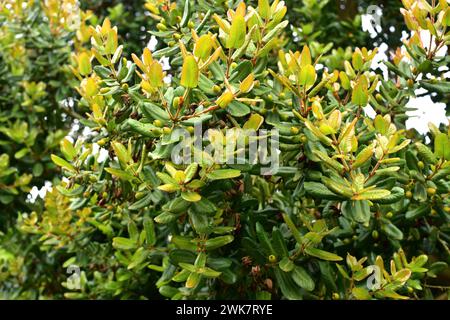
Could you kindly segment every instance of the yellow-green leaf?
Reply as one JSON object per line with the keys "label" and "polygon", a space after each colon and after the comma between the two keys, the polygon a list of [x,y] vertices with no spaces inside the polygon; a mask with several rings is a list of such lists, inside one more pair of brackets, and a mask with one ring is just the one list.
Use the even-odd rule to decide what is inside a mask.
{"label": "yellow-green leaf", "polygon": [[351,198],[354,200],[375,200],[384,198],[390,195],[392,193],[388,190],[382,189],[371,189],[355,195]]}
{"label": "yellow-green leaf", "polygon": [[78,60],[78,65],[79,73],[83,76],[85,76],[91,73],[92,71],[91,62],[88,53],[84,52],[82,52],[79,57]]}
{"label": "yellow-green leaf", "polygon": [[230,28],[230,32],[226,42],[226,47],[229,48],[234,48],[236,49],[240,47],[244,44],[246,32],[246,24],[245,19],[242,15],[236,14],[233,18],[232,23]]}
{"label": "yellow-green leaf", "polygon": [[196,42],[194,48],[194,55],[199,58],[203,60],[206,60],[209,56],[211,52],[212,48],[213,41],[210,35],[206,34],[203,34]]}
{"label": "yellow-green leaf", "polygon": [[201,200],[201,195],[196,192],[188,191],[184,192],[182,192],[181,195],[183,199],[189,202],[196,202]]}
{"label": "yellow-green leaf", "polygon": [[332,261],[340,261],[344,260],[339,256],[333,253],[322,250],[312,247],[306,247],[304,251],[305,251],[305,253],[309,255],[323,260]]}
{"label": "yellow-green leaf", "polygon": [[221,170],[216,170],[212,172],[207,174],[207,178],[211,180],[218,180],[235,178],[241,175],[241,174],[240,170],[234,169],[219,169]]}
{"label": "yellow-green leaf", "polygon": [[149,71],[149,82],[152,87],[157,88],[162,86],[164,76],[162,67],[160,63],[156,61],[154,61],[150,64]]}
{"label": "yellow-green leaf", "polygon": [[52,161],[57,165],[64,168],[69,171],[74,172],[76,171],[74,166],[65,160],[53,154],[51,156]]}
{"label": "yellow-green leaf", "polygon": [[199,75],[199,68],[194,56],[190,55],[187,55],[184,60],[182,68],[181,80],[180,83],[181,85],[187,88],[193,88],[197,87],[198,83]]}
{"label": "yellow-green leaf", "polygon": [[306,65],[301,68],[300,73],[299,79],[298,81],[300,85],[305,87],[308,88],[315,84],[316,77],[316,73],[315,68],[311,65]]}

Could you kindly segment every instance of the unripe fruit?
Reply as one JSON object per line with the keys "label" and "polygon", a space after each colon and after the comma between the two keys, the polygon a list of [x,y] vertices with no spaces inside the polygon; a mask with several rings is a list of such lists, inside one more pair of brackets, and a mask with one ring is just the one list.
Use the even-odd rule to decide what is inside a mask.
{"label": "unripe fruit", "polygon": [[169,41],[168,44],[169,47],[172,47],[176,45],[176,42],[174,41]]}
{"label": "unripe fruit", "polygon": [[220,94],[221,90],[220,86],[216,85],[214,85],[213,88],[214,93],[218,94],[219,92]]}
{"label": "unripe fruit", "polygon": [[302,135],[301,138],[302,143],[306,143],[308,140],[309,139],[305,136],[307,135]]}
{"label": "unripe fruit", "polygon": [[428,188],[427,189],[427,194],[431,196],[435,194],[436,193],[436,189],[434,188],[430,188],[432,187]]}
{"label": "unripe fruit", "polygon": [[123,90],[127,91],[129,87],[127,83],[123,83],[121,87]]}
{"label": "unripe fruit", "polygon": [[236,68],[237,67],[237,63],[236,62],[232,62],[230,66],[232,69]]}
{"label": "unripe fruit", "polygon": [[375,97],[377,101],[377,102],[382,103],[383,102],[383,98],[381,94],[379,93],[377,93]]}
{"label": "unripe fruit", "polygon": [[193,21],[189,21],[188,24],[188,28],[193,29],[195,27],[195,23]]}
{"label": "unripe fruit", "polygon": [[450,213],[450,207],[446,206],[445,208],[444,206],[444,211],[448,213]]}
{"label": "unripe fruit", "polygon": [[277,259],[275,255],[269,255],[268,260],[270,261],[268,262],[274,263],[278,260]]}
{"label": "unripe fruit", "polygon": [[178,33],[174,33],[173,36],[174,39],[179,40],[181,37],[182,36]]}
{"label": "unripe fruit", "polygon": [[166,134],[170,134],[172,131],[172,129],[168,127],[164,127],[163,129],[163,133]]}
{"label": "unripe fruit", "polygon": [[339,300],[340,298],[340,297],[339,293],[335,292],[332,294],[332,299],[335,300]]}
{"label": "unripe fruit", "polygon": [[262,108],[260,111],[261,116],[262,115],[265,115],[267,113],[267,109],[266,108]]}
{"label": "unripe fruit", "polygon": [[146,194],[143,192],[136,192],[135,197],[137,200],[141,199]]}
{"label": "unripe fruit", "polygon": [[166,31],[167,29],[167,27],[162,23],[158,23],[156,26],[158,30],[162,31]]}
{"label": "unripe fruit", "polygon": [[411,79],[408,79],[407,82],[408,87],[413,87],[414,83],[415,82]]}
{"label": "unripe fruit", "polygon": [[412,198],[413,195],[411,191],[407,191],[405,194],[406,198]]}
{"label": "unripe fruit", "polygon": [[298,134],[299,133],[299,129],[296,127],[291,127],[290,130],[291,133],[294,134]]}
{"label": "unripe fruit", "polygon": [[175,108],[179,107],[180,103],[180,97],[175,97],[174,99],[173,97],[172,106]]}
{"label": "unripe fruit", "polygon": [[437,215],[437,211],[434,209],[432,209],[431,212],[431,216],[436,216]]}
{"label": "unripe fruit", "polygon": [[377,230],[373,230],[372,233],[372,238],[374,239],[378,239],[379,235],[378,231]]}
{"label": "unripe fruit", "polygon": [[425,168],[424,167],[424,163],[421,161],[418,162],[418,167],[421,169]]}
{"label": "unripe fruit", "polygon": [[194,133],[194,127],[193,126],[189,126],[186,128],[187,130],[190,134]]}
{"label": "unripe fruit", "polygon": [[154,119],[153,125],[155,125],[157,127],[162,127],[163,125],[162,121],[157,119],[155,121]]}
{"label": "unripe fruit", "polygon": [[386,218],[391,219],[393,216],[393,212],[389,212],[386,214]]}
{"label": "unripe fruit", "polygon": [[273,97],[270,93],[267,97],[267,98],[269,101],[273,101]]}
{"label": "unripe fruit", "polygon": [[98,139],[97,144],[100,146],[104,146],[106,144],[107,140],[106,138],[103,138],[99,140]]}
{"label": "unripe fruit", "polygon": [[279,98],[281,99],[284,99],[286,96],[284,92],[282,92],[279,94]]}

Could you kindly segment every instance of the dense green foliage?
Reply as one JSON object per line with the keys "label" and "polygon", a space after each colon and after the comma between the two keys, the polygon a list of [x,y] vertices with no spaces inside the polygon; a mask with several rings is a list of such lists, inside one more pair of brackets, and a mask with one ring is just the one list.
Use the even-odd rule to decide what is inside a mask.
{"label": "dense green foliage", "polygon": [[[450,148],[449,126],[430,126],[429,136],[405,127],[407,103],[420,88],[448,107],[450,85],[445,76],[450,61],[439,49],[449,44],[450,10],[446,1],[405,0],[400,3],[383,2],[381,29],[374,40],[361,29],[361,14],[371,5],[370,1],[251,1],[200,0],[95,1],[0,1],[0,198],[0,298],[141,299],[447,299],[449,290]],[[253,137],[237,129],[278,131],[279,146],[268,154],[279,159],[279,169],[261,175],[264,162],[251,162]],[[370,67],[382,41],[389,46],[388,77]],[[173,163],[180,143],[191,141],[194,163]],[[25,201],[32,186],[41,187],[47,180],[54,184],[43,200]],[[227,151],[218,158],[207,155],[205,148],[239,145],[243,149]],[[80,288],[74,288],[68,281],[70,265],[80,269]],[[220,161],[236,154],[245,155],[239,165]],[[201,135],[211,128],[209,139],[199,140],[197,129],[201,126]],[[431,47],[420,38],[424,30],[429,30]],[[153,52],[146,46],[153,35],[158,41]],[[370,105],[377,114],[373,119],[362,109]],[[409,33],[404,43],[400,42],[401,30]],[[170,68],[164,68],[161,58],[169,59]]]}

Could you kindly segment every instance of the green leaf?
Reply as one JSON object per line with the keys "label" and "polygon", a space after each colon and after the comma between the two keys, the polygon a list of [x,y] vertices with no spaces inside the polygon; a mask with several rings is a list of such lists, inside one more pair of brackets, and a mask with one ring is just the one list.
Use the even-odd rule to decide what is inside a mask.
{"label": "green leaf", "polygon": [[209,222],[208,216],[203,213],[199,213],[192,210],[189,210],[189,217],[191,218],[192,224],[193,227],[198,234],[206,234],[209,230],[210,227]]}
{"label": "green leaf", "polygon": [[245,19],[242,15],[238,14],[235,14],[232,21],[230,29],[230,32],[226,41],[226,47],[229,48],[233,48],[237,49],[243,45],[245,40],[246,30],[246,24]]}
{"label": "green leaf", "polygon": [[373,154],[374,148],[372,144],[360,151],[356,157],[355,161],[352,164],[352,168],[355,169],[362,166],[370,160]]}
{"label": "green leaf", "polygon": [[405,283],[411,276],[411,270],[405,268],[405,269],[400,270],[396,272],[393,276],[394,281],[397,281],[401,283]]}
{"label": "green leaf", "polygon": [[382,189],[370,189],[372,190],[367,190],[359,194],[355,194],[352,198],[352,200],[375,200],[382,199],[389,196],[392,193],[388,190]]}
{"label": "green leaf", "polygon": [[156,241],[155,227],[152,219],[148,217],[144,217],[143,221],[143,225],[146,236],[146,240],[147,244],[151,246],[155,245]]}
{"label": "green leaf", "polygon": [[437,92],[442,94],[446,94],[450,93],[450,82],[446,81],[440,81],[435,83],[431,83],[433,82],[422,80],[424,81],[419,81],[422,87],[428,90],[433,92]]}
{"label": "green leaf", "polygon": [[198,40],[197,40],[194,47],[194,55],[199,58],[200,58],[205,61],[207,60],[211,52],[213,41],[210,35],[207,34],[201,35]]}
{"label": "green leaf", "polygon": [[305,253],[309,255],[323,260],[332,261],[339,261],[343,260],[342,257],[339,256],[333,253],[322,250],[312,247],[306,247],[304,251],[305,251]]}
{"label": "green leaf", "polygon": [[131,263],[127,266],[127,269],[130,270],[136,267],[142,263],[144,262],[148,255],[148,251],[141,247],[134,253],[131,259]]}
{"label": "green leaf", "polygon": [[429,204],[425,203],[424,203],[419,206],[406,212],[405,217],[406,219],[411,220],[416,219],[425,215],[430,212],[431,209]]}
{"label": "green leaf", "polygon": [[188,191],[184,192],[182,192],[181,195],[184,200],[191,202],[196,202],[201,200],[201,195],[196,192]]}
{"label": "green leaf", "polygon": [[265,19],[269,18],[270,13],[270,9],[269,0],[258,0],[258,12],[261,17],[261,18]]}
{"label": "green leaf", "polygon": [[367,289],[366,289],[362,287],[356,287],[352,289],[352,293],[355,298],[359,300],[370,300],[371,298],[371,296]]}
{"label": "green leaf", "polygon": [[346,199],[341,196],[337,195],[331,191],[325,186],[321,183],[317,182],[305,182],[304,185],[305,190],[308,194],[312,196],[320,199],[331,200],[342,200]]}
{"label": "green leaf", "polygon": [[358,201],[346,201],[342,203],[342,205],[341,209],[343,214],[347,217],[351,217],[357,222],[365,224],[365,223],[369,222],[370,218],[370,207],[367,200],[360,200]]}
{"label": "green leaf", "polygon": [[383,198],[382,198],[375,200],[375,202],[383,204],[391,204],[399,201],[404,198],[404,194],[405,194],[403,189],[399,187],[393,187],[391,191],[391,194]]}
{"label": "green leaf", "polygon": [[302,66],[300,73],[298,83],[299,81],[299,85],[303,86],[308,89],[310,87],[315,83],[317,75],[316,74],[315,68],[311,65],[307,65],[303,67]]}
{"label": "green leaf", "polygon": [[192,180],[196,173],[198,168],[198,164],[196,163],[192,163],[186,168],[184,172],[185,176],[184,183],[186,183]]}
{"label": "green leaf", "polygon": [[395,240],[403,240],[403,232],[392,223],[389,221],[385,221],[385,223],[381,225],[381,230],[385,233],[388,238]]}
{"label": "green leaf", "polygon": [[60,143],[61,151],[66,159],[70,161],[71,161],[76,157],[77,153],[71,141],[70,141],[66,138],[64,138]]}
{"label": "green leaf", "polygon": [[148,192],[145,196],[128,207],[129,210],[139,210],[147,206],[152,202],[153,196],[152,192]]}
{"label": "green leaf", "polygon": [[188,88],[194,88],[198,86],[199,74],[199,68],[194,56],[190,55],[187,55],[184,59],[182,70],[180,83],[183,87]]}
{"label": "green leaf", "polygon": [[266,232],[261,224],[262,223],[257,222],[255,226],[256,234],[257,236],[263,251],[266,255],[276,255],[276,253],[274,250]]}
{"label": "green leaf", "polygon": [[163,212],[154,218],[155,221],[160,224],[166,224],[171,222],[178,218],[178,215],[170,212]]}
{"label": "green leaf", "polygon": [[357,83],[353,89],[352,94],[352,103],[361,107],[363,107],[367,105],[368,101],[368,90],[366,81],[363,81],[364,78],[361,78]]}
{"label": "green leaf", "polygon": [[291,259],[288,258],[290,257],[283,257],[279,264],[280,269],[284,271],[285,272],[289,272],[293,270],[295,266],[295,265]]}
{"label": "green leaf", "polygon": [[224,235],[226,236],[221,236],[213,238],[208,239],[205,243],[205,245],[208,250],[213,250],[221,247],[233,242],[234,238],[232,235]]}
{"label": "green leaf", "polygon": [[304,289],[308,291],[313,291],[315,287],[315,283],[311,276],[308,273],[303,267],[299,266],[295,266],[291,274],[292,278],[297,285]]}
{"label": "green leaf", "polygon": [[293,236],[299,245],[303,243],[302,236],[291,219],[287,214],[283,213],[282,215],[285,222],[291,231]]}
{"label": "green leaf", "polygon": [[211,180],[218,180],[235,178],[241,175],[241,171],[236,169],[219,169],[207,174],[207,178]]}
{"label": "green leaf", "polygon": [[51,156],[52,161],[57,165],[64,168],[65,169],[71,172],[76,172],[76,170],[74,166],[65,160],[53,154]]}
{"label": "green leaf", "polygon": [[219,277],[222,273],[223,272],[216,271],[210,268],[206,267],[202,267],[197,270],[198,273],[206,277],[211,278],[215,278]]}
{"label": "green leaf", "polygon": [[419,142],[418,141],[415,145],[417,149],[419,157],[424,160],[428,163],[430,164],[434,164],[438,161],[437,160],[435,156],[430,150],[428,147],[423,144]]}
{"label": "green leaf", "polygon": [[255,113],[250,116],[249,120],[244,123],[243,128],[245,130],[253,130],[257,131],[263,123],[264,122],[264,118],[260,115]]}
{"label": "green leaf", "polygon": [[299,300],[303,299],[303,297],[299,288],[293,280],[291,275],[288,273],[282,271],[278,268],[274,268],[274,272],[277,283],[284,297],[285,297],[290,300]]}
{"label": "green leaf", "polygon": [[227,107],[227,111],[234,117],[239,117],[237,118],[243,117],[247,115],[251,112],[251,109],[245,104],[236,100],[235,100],[231,102],[230,102]]}
{"label": "green leaf", "polygon": [[113,240],[112,244],[115,249],[124,250],[129,250],[134,249],[137,247],[137,243],[134,241],[128,238],[120,237],[114,237]]}
{"label": "green leaf", "polygon": [[450,160],[450,138],[444,133],[440,133],[435,137],[434,144],[434,149],[435,155],[439,158],[443,159]]}
{"label": "green leaf", "polygon": [[189,288],[195,288],[199,284],[201,279],[201,275],[199,273],[193,272],[189,275],[189,276],[186,282],[186,287]]}

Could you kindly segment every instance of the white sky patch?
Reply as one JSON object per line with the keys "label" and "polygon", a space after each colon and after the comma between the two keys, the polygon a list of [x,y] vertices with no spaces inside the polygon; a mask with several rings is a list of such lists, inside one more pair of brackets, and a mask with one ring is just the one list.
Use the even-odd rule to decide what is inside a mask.
{"label": "white sky patch", "polygon": [[36,201],[37,197],[44,199],[45,196],[47,192],[52,190],[52,183],[49,181],[45,181],[45,182],[44,186],[40,189],[39,189],[35,186],[34,185],[30,192],[27,199],[30,203],[34,203]]}
{"label": "white sky patch", "polygon": [[377,54],[375,56],[372,61],[371,68],[372,69],[374,70],[378,68],[382,71],[384,80],[388,79],[388,70],[385,64],[383,62],[388,61],[388,57],[386,53],[389,49],[387,45],[388,44],[382,43],[378,48]]}
{"label": "white sky patch", "polygon": [[[426,134],[429,130],[428,125],[429,121],[437,126],[442,123],[447,124],[449,120],[446,116],[445,111],[445,103],[434,103],[431,99],[431,95],[421,97],[411,98],[405,107],[417,108],[416,111],[407,112],[409,118],[406,122],[406,128],[415,128],[421,134]],[[381,30],[379,21],[382,17],[382,9],[376,6],[371,6],[367,9],[367,13],[362,15],[362,30],[368,32],[373,39]],[[378,47],[378,51],[372,62],[371,69],[381,68],[384,80],[388,80],[388,68],[382,63],[389,60],[387,54],[389,48],[384,42]],[[426,30],[420,32],[420,37],[426,49],[430,46],[430,32]],[[368,106],[364,108],[365,115],[372,118],[376,115],[372,107]],[[447,45],[437,51],[437,56],[445,56],[447,52]],[[410,32],[403,31],[401,41],[407,40],[411,36]],[[423,94],[426,90],[417,90],[415,95]],[[450,71],[443,74],[444,78],[450,78]],[[449,67],[441,67],[438,71],[448,71]],[[433,50],[437,46],[433,40],[431,46]],[[421,75],[418,80],[422,79]]]}
{"label": "white sky patch", "polygon": [[379,6],[373,5],[372,5],[367,8],[366,13],[366,14],[361,15],[362,25],[362,30],[366,32],[369,32],[371,38],[375,38],[376,37],[378,33],[382,32],[382,29],[380,25],[380,21],[382,17],[382,10]]}
{"label": "white sky patch", "polygon": [[372,119],[374,119],[376,117],[376,113],[374,109],[373,110],[372,106],[369,105],[365,107],[364,106],[363,110],[366,116],[367,116]]}
{"label": "white sky patch", "polygon": [[156,48],[158,41],[154,35],[152,35],[147,45],[148,49],[153,52]]}
{"label": "white sky patch", "polygon": [[445,103],[434,103],[429,95],[421,97],[413,98],[407,103],[406,107],[416,108],[418,110],[414,111],[406,112],[409,118],[406,122],[407,129],[413,128],[417,130],[420,134],[425,134],[429,131],[428,124],[430,122],[438,126],[442,123],[447,124],[448,120],[445,114]]}

